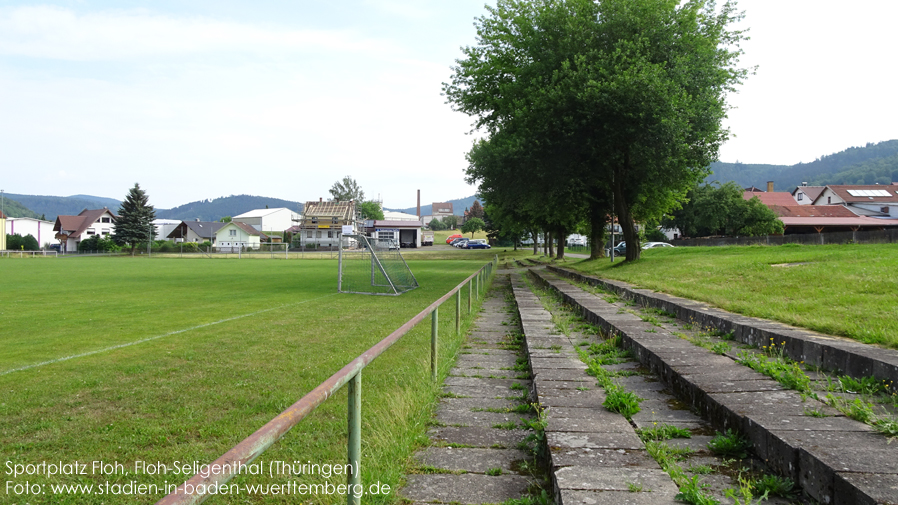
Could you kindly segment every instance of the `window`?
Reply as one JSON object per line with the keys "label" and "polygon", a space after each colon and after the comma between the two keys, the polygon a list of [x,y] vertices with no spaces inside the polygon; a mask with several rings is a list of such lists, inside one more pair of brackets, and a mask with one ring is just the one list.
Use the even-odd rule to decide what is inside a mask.
{"label": "window", "polygon": [[328,231],[328,238],[333,238],[333,231]]}
{"label": "window", "polygon": [[885,214],[889,214],[890,213],[889,210],[890,210],[888,206],[884,206],[883,208],[882,206],[880,211]]}
{"label": "window", "polygon": [[307,234],[307,238],[311,238],[313,237],[313,233],[312,231],[308,231]]}
{"label": "window", "polygon": [[827,203],[829,204],[833,203],[831,201],[831,197],[827,197]]}
{"label": "window", "polygon": [[804,194],[800,192],[798,193],[797,194],[797,201],[802,201],[803,199]]}
{"label": "window", "polygon": [[230,230],[229,231],[229,236],[234,237],[238,236],[236,230],[232,229]]}
{"label": "window", "polygon": [[91,229],[90,229],[86,231],[87,235],[95,235],[95,230]]}
{"label": "window", "polygon": [[317,231],[316,234],[316,238],[320,238],[322,237],[322,233],[321,231]]}
{"label": "window", "polygon": [[112,220],[108,217],[102,217],[101,220],[102,223],[110,223],[111,221]]}

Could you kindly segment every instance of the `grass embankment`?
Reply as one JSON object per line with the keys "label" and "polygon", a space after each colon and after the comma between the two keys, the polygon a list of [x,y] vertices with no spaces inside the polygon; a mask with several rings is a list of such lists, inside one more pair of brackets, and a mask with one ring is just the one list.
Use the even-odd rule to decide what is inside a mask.
{"label": "grass embankment", "polygon": [[[2,272],[0,350],[0,465],[11,463],[88,462],[88,475],[5,477],[17,484],[84,483],[180,484],[189,476],[173,474],[173,463],[211,462],[450,289],[483,264],[478,261],[419,261],[409,263],[422,287],[398,297],[336,294],[336,261],[197,261],[137,258],[72,258],[55,260],[4,262]],[[362,481],[366,488],[379,481],[396,489],[411,451],[423,441],[439,387],[429,380],[430,323],[428,319],[363,371]],[[346,391],[344,387],[265,453],[262,460],[342,465],[346,458]],[[454,301],[440,312],[441,362],[444,375],[461,341],[454,337]],[[294,477],[240,476],[232,484],[345,483],[344,475]],[[247,495],[244,487],[239,502],[292,503],[306,498],[318,503],[345,502],[345,496],[318,494],[306,497]],[[81,493],[27,496],[28,503],[109,503],[111,497]],[[90,461],[121,462],[128,475],[96,475],[90,471]],[[136,460],[169,465],[169,475],[134,474]],[[38,364],[146,339],[153,340],[53,363]],[[162,493],[111,500],[153,504]],[[364,496],[364,502],[381,503],[396,500],[393,492],[383,496]],[[3,502],[26,499],[0,490]],[[223,497],[218,502],[235,502],[239,499]]]}
{"label": "grass embankment", "polygon": [[825,333],[898,348],[898,304],[895,299],[898,288],[898,245],[852,245],[806,246],[792,244],[774,247],[755,246],[743,247],[690,247],[644,250],[640,262],[630,264],[617,261],[612,265],[608,259],[567,263],[572,268],[601,277],[620,280],[642,287],[705,302],[732,312],[775,320]]}

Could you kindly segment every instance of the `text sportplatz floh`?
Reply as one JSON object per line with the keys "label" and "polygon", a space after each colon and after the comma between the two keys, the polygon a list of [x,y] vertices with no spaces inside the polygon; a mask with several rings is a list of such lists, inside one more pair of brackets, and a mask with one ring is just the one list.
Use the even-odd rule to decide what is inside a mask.
{"label": "text sportplatz floh", "polygon": [[[225,484],[207,483],[191,484],[183,482],[196,474],[204,479],[221,474],[278,477],[316,477],[327,479],[336,476],[358,475],[358,467],[350,464],[323,464],[306,461],[259,460],[249,463],[208,464],[197,461],[174,461],[170,463],[138,460],[126,465],[119,462],[74,460],[70,461],[45,461],[34,463],[25,463],[6,461],[3,468],[5,476],[16,480],[6,480],[4,488],[6,495],[77,494],[131,495],[152,494],[330,494],[362,496],[368,494],[390,494],[391,486],[379,482],[369,485],[367,490],[362,484],[349,485],[344,482],[338,484],[327,481],[315,483],[302,483],[291,480],[267,484]],[[22,480],[29,478],[51,478],[59,476],[115,476],[116,483],[84,484],[44,484]],[[120,477],[129,475],[172,476],[172,480],[165,480],[164,484],[143,484]]]}

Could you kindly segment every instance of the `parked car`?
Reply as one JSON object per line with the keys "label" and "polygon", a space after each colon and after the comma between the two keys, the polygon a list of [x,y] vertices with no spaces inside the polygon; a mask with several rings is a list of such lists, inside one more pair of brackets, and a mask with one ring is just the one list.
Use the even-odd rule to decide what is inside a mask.
{"label": "parked car", "polygon": [[462,237],[453,238],[453,239],[447,243],[449,243],[449,245],[456,246],[456,244],[460,242],[460,241],[467,240],[467,239]]}
{"label": "parked car", "polygon": [[491,247],[490,245],[484,242],[474,241],[470,241],[466,244],[465,248],[468,249],[490,249]]}
{"label": "parked car", "polygon": [[455,235],[451,235],[446,239],[446,243],[450,245],[452,241],[456,239],[461,238],[464,236],[460,234],[453,234]]}
{"label": "parked car", "polygon": [[460,238],[462,239],[458,239],[452,243],[453,246],[459,248],[464,248],[470,240],[471,239],[465,238]]}
{"label": "parked car", "polygon": [[648,242],[642,246],[642,250],[654,248],[674,247],[676,247],[671,244],[663,242]]}

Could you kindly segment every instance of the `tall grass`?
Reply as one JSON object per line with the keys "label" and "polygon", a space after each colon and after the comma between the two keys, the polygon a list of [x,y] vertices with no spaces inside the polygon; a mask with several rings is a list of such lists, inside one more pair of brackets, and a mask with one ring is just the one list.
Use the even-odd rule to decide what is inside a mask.
{"label": "tall grass", "polygon": [[579,262],[569,266],[589,274],[625,281],[638,286],[706,302],[727,310],[751,316],[771,319],[829,334],[844,336],[864,342],[898,348],[898,304],[893,302],[898,286],[898,244],[889,244],[806,246],[790,244],[781,246],[715,247],[687,247],[644,250],[641,261],[631,264],[604,260]]}

